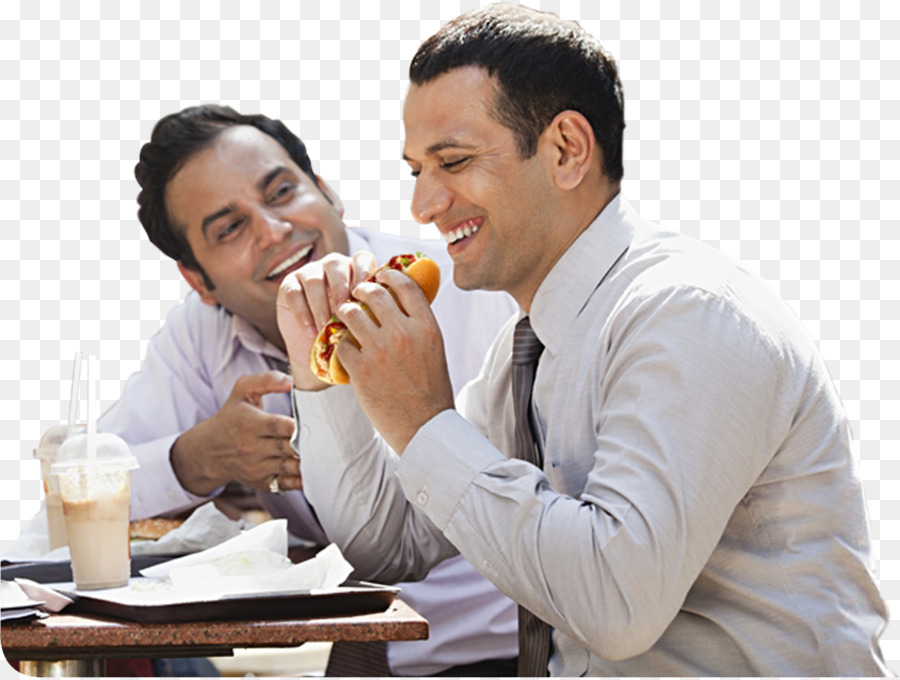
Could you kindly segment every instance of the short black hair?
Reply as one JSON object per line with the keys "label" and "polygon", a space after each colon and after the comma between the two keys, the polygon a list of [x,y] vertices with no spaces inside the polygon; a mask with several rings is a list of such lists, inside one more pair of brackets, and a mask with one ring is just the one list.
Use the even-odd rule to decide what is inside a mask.
{"label": "short black hair", "polygon": [[209,104],[190,107],[164,117],[155,124],[149,142],[142,146],[139,163],[135,166],[135,176],[141,188],[137,198],[139,206],[138,217],[151,242],[167,255],[185,266],[202,274],[206,285],[211,291],[215,286],[195,258],[183,228],[173,223],[165,203],[165,190],[168,183],[191,156],[209,146],[221,132],[230,127],[245,125],[254,127],[276,140],[287,152],[292,160],[319,186],[304,143],[280,121],[260,114],[244,115],[227,106]]}
{"label": "short black hair", "polygon": [[622,144],[625,125],[622,88],[615,62],[595,38],[575,22],[565,21],[553,14],[514,5],[496,4],[465,13],[445,25],[421,45],[410,65],[409,76],[411,84],[422,85],[453,69],[466,66],[482,67],[492,76],[496,76],[499,87],[493,112],[498,122],[512,130],[521,156],[526,159],[536,154],[538,137],[559,112],[573,109],[585,116],[604,155],[603,171],[613,183],[623,178]]}

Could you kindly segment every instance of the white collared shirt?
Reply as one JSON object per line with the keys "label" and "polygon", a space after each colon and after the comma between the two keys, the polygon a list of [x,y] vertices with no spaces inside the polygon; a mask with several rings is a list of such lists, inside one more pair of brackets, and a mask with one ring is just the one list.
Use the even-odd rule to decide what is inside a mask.
{"label": "white collared shirt", "polygon": [[[509,368],[514,320],[502,330],[478,379],[462,390],[456,411],[444,411],[421,428],[398,460],[360,420],[338,434],[323,426],[335,410],[353,414],[358,407],[350,388],[317,395],[293,391],[298,421],[306,426],[295,442],[312,504],[353,491],[357,510],[351,514],[332,502],[318,517],[337,543],[353,535],[350,555],[361,574],[371,578],[409,577],[457,549],[504,592],[554,626],[550,675],[677,676],[884,675],[887,671],[877,641],[887,622],[886,608],[869,569],[869,539],[861,487],[855,472],[846,417],[820,355],[798,320],[767,286],[706,246],[643,222],[624,199],[617,196],[566,252],[541,284],[530,309],[531,326],[545,346],[536,374],[533,399],[545,440],[543,470],[513,458],[514,426]],[[377,496],[362,488],[369,479],[379,486]],[[365,526],[359,526],[359,503],[367,507]],[[328,449],[327,461],[315,452]]]}
{"label": "white collared shirt", "polygon": [[[197,497],[180,486],[168,456],[172,445],[182,432],[217,413],[229,396],[236,380],[243,375],[262,372],[288,360],[284,353],[263,338],[250,323],[220,308],[205,305],[194,292],[170,313],[163,328],[152,338],[140,372],[130,377],[120,400],[99,420],[98,428],[124,437],[141,464],[132,477],[132,518],[141,518],[178,512],[208,500],[212,496]],[[460,557],[445,562],[424,582],[402,584],[402,598],[431,622],[429,640],[388,644],[388,660],[395,674],[418,675],[436,673],[450,666],[517,656],[516,607]],[[478,373],[484,354],[504,321],[516,312],[516,304],[505,294],[461,291],[453,285],[450,261],[443,242],[415,240],[356,229],[348,229],[351,251],[370,250],[380,263],[399,253],[421,251],[435,259],[442,269],[442,285],[432,307],[447,336],[446,350],[455,390]],[[292,534],[321,543],[327,540],[301,491],[281,495],[259,494],[264,504],[274,515],[287,518]],[[266,412],[291,415],[290,394],[266,394],[261,401]]]}

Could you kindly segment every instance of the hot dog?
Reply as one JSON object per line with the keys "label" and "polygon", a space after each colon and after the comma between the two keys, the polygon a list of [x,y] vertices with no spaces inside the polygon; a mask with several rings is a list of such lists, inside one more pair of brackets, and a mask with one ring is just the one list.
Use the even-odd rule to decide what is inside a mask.
{"label": "hot dog", "polygon": [[[342,322],[333,316],[330,321],[322,328],[313,344],[310,354],[310,370],[320,379],[329,384],[349,384],[350,379],[337,356],[336,346],[345,339],[359,346],[357,341]],[[440,285],[440,270],[435,262],[423,255],[401,254],[393,257],[366,280],[373,282],[378,271],[389,268],[397,270],[407,275],[419,285],[429,303],[433,301]],[[368,308],[359,303],[368,313]]]}
{"label": "hot dog", "polygon": [[156,540],[179,527],[183,524],[183,520],[179,520],[160,518],[147,518],[149,519],[136,520],[130,522],[129,531],[131,540]]}

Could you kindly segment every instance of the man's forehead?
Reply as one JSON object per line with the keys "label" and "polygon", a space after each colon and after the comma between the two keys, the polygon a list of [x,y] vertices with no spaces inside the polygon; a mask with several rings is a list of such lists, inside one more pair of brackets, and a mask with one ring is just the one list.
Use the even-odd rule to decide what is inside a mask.
{"label": "man's forehead", "polygon": [[173,222],[185,225],[201,221],[231,205],[234,199],[249,192],[263,192],[268,183],[283,171],[288,171],[299,177],[304,175],[278,141],[255,127],[240,125],[225,128],[204,147],[188,157],[182,166],[167,183],[165,189],[165,204]]}
{"label": "man's forehead", "polygon": [[287,151],[277,140],[260,130],[250,125],[237,125],[224,129],[213,141],[211,148],[220,156],[237,153],[247,156],[263,158],[272,157],[281,160],[289,158]]}
{"label": "man's forehead", "polygon": [[440,75],[426,83],[410,86],[404,106],[404,122],[406,134],[406,151],[418,154],[433,153],[449,146],[470,144],[473,136],[496,124],[489,114],[494,105],[496,90],[496,80],[480,67],[461,67]]}

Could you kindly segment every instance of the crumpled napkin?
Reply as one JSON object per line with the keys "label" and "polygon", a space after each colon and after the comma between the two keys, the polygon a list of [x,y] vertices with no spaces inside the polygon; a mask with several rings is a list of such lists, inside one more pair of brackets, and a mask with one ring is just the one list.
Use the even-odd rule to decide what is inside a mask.
{"label": "crumpled napkin", "polygon": [[8,588],[8,584],[17,586],[22,594],[33,600],[40,602],[39,608],[48,612],[55,613],[60,611],[74,601],[65,595],[32,580],[21,578],[14,578],[14,584],[11,582],[3,582],[4,589]]}
{"label": "crumpled napkin", "polygon": [[167,601],[195,601],[215,599],[228,595],[237,595],[332,589],[344,582],[353,570],[336,545],[331,544],[318,553],[314,558],[298,564],[291,563],[287,556],[288,535],[286,519],[275,519],[266,522],[227,541],[201,552],[187,555],[143,569],[140,573],[145,579],[133,579],[126,593],[117,594],[116,600],[135,602],[149,595],[154,602]]}
{"label": "crumpled napkin", "polygon": [[287,559],[287,519],[274,519],[265,522],[250,530],[242,532],[226,541],[217,544],[202,551],[193,553],[142,569],[140,575],[151,578],[167,578],[173,569],[181,569],[193,566],[212,563],[219,559],[245,552],[273,552]]}
{"label": "crumpled napkin", "polygon": [[210,548],[239,535],[243,527],[243,521],[230,519],[210,502],[197,508],[185,521],[181,526],[155,541],[132,541],[131,547],[132,555],[160,555],[194,553]]}

